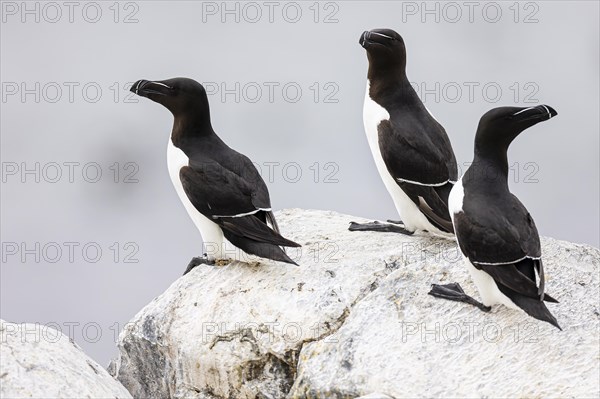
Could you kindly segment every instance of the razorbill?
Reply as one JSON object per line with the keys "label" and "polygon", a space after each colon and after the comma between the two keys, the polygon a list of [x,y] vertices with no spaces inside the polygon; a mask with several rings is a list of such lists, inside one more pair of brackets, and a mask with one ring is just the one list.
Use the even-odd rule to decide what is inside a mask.
{"label": "razorbill", "polygon": [[418,230],[449,236],[453,229],[448,210],[448,198],[450,191],[458,176],[456,160],[448,137],[444,129],[428,111],[411,85],[406,74],[406,49],[402,37],[395,31],[388,29],[376,29],[362,33],[359,42],[366,50],[369,63],[367,85],[363,111],[363,122],[369,145],[379,173],[394,202],[401,219],[402,227],[379,223],[351,224],[350,230],[393,231],[411,235]]}
{"label": "razorbill", "polygon": [[[202,236],[204,244],[204,258],[193,258],[184,274],[200,263],[213,264],[217,260],[234,259],[243,260],[246,253],[278,261],[296,264],[281,247],[299,247],[300,245],[281,236],[271,208],[269,193],[266,185],[256,168],[248,157],[232,149],[220,139],[214,131],[211,123],[208,99],[204,87],[199,83],[189,78],[175,78],[161,81],[139,80],[133,84],[130,91],[165,106],[174,115],[174,123],[168,144],[167,157],[169,174],[179,197]],[[227,241],[242,251],[228,249]]]}
{"label": "razorbill", "polygon": [[445,285],[433,285],[430,295],[473,304],[486,311],[494,304],[502,304],[513,309],[521,309],[531,316],[560,328],[555,318],[543,302],[558,302],[545,292],[545,281],[539,235],[532,217],[523,204],[510,191],[508,185],[508,169],[507,151],[510,144],[522,131],[538,123],[556,116],[557,112],[551,106],[542,105],[528,108],[506,107],[495,108],[484,114],[480,120],[475,138],[474,161],[458,183],[452,189],[449,200],[449,206],[457,241],[473,280],[481,296],[482,304],[467,296],[457,283]]}

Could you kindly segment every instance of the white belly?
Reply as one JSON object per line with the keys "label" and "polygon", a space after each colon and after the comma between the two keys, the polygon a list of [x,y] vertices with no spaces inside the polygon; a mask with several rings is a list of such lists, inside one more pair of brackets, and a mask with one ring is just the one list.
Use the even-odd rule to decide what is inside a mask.
{"label": "white belly", "polygon": [[167,160],[169,175],[177,193],[180,199],[192,220],[201,233],[203,241],[203,253],[211,259],[219,259],[232,258],[226,245],[222,230],[218,225],[197,211],[186,195],[179,176],[180,169],[184,166],[188,165],[189,159],[182,150],[174,146],[169,136],[167,152]]}
{"label": "white belly", "polygon": [[[476,269],[470,261],[465,257],[465,263],[478,290],[483,304],[487,306],[491,306],[497,304],[502,304],[513,309],[522,310],[509,298],[500,291],[496,283],[492,277],[484,271]],[[502,267],[501,265],[496,267]]]}
{"label": "white belly", "polygon": [[406,228],[411,231],[420,230],[425,230],[445,236],[448,235],[432,225],[415,204],[403,191],[389,172],[385,164],[380,151],[378,132],[377,128],[381,121],[390,119],[390,115],[385,109],[370,98],[369,93],[370,82],[368,80],[363,111],[363,120],[365,131],[374,160],[379,173],[384,183],[394,202],[396,208]]}

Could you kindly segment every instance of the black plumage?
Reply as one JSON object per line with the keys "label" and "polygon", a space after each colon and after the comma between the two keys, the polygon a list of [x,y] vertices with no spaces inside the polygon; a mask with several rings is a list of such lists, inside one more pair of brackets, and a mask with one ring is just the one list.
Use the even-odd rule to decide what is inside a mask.
{"label": "black plumage", "polygon": [[212,127],[207,95],[202,85],[193,80],[185,78],[176,78],[162,81],[138,81],[132,87],[132,91],[161,104],[171,111],[174,116],[174,122],[171,138],[172,145],[184,153],[188,163],[179,168],[179,180],[187,198],[198,212],[221,229],[224,237],[234,245],[249,254],[284,262],[296,264],[281,247],[299,247],[300,245],[281,236],[271,206],[268,188],[252,161],[244,155],[232,149],[219,138]]}
{"label": "black plumage", "polygon": [[[527,108],[503,107],[492,109],[481,118],[475,138],[475,156],[471,165],[449,197],[456,237],[462,253],[476,269],[484,272],[492,278],[499,291],[513,303],[531,316],[560,328],[556,319],[543,302],[558,302],[545,292],[545,279],[539,234],[532,216],[518,198],[510,192],[508,185],[508,162],[507,153],[510,143],[524,130],[556,115],[556,111],[547,105]],[[491,289],[480,281],[479,291]],[[448,292],[443,290],[443,295],[448,296]],[[490,290],[486,295],[493,296]]]}
{"label": "black plumage", "polygon": [[[443,126],[433,117],[424,105],[408,80],[406,73],[406,50],[403,38],[395,31],[388,29],[376,29],[362,33],[360,44],[366,49],[369,62],[368,78],[369,82],[368,97],[389,114],[389,118],[379,122],[377,129],[379,149],[387,170],[397,184],[433,226],[444,232],[454,232],[448,210],[448,196],[453,184],[458,178],[457,164],[450,141]],[[413,226],[413,228],[425,229],[424,226]]]}

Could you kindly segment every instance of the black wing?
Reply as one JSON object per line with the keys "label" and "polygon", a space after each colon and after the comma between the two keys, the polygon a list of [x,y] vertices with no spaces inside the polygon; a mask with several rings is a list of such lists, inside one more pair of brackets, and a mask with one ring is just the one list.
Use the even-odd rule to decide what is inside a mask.
{"label": "black wing", "polygon": [[458,174],[456,160],[447,135],[443,127],[428,114],[424,115],[420,112],[416,114],[404,112],[398,115],[392,114],[390,120],[383,120],[378,126],[379,144],[383,159],[389,172],[394,178],[426,185],[440,184],[449,181],[456,181]]}
{"label": "black wing", "polygon": [[210,219],[221,217],[230,217],[255,212],[264,206],[269,207],[269,203],[261,203],[258,199],[252,186],[237,175],[215,163],[205,163],[200,166],[186,166],[180,169],[180,178],[184,189],[189,199],[199,212]]}
{"label": "black wing", "polygon": [[[241,154],[233,152],[233,155],[218,162],[208,157],[190,157],[189,166],[192,171],[199,175],[195,177],[197,184],[190,184],[190,190],[196,190],[196,198],[205,200],[210,203],[210,209],[203,211],[204,205],[200,208],[194,204],[201,213],[207,213],[218,216],[234,216],[260,210],[270,210],[271,206],[268,189],[262,178],[250,160]],[[192,178],[193,174],[187,173],[188,177]],[[212,188],[219,187],[218,191]]]}
{"label": "black wing", "polygon": [[[475,268],[485,271],[495,280],[500,290],[512,299],[517,294],[530,298],[555,302],[553,298],[544,293],[545,281],[543,265],[541,258],[541,247],[538,232],[531,216],[517,198],[511,195],[509,200],[502,202],[481,199],[477,200],[463,201],[463,212],[454,215],[454,222],[455,232],[461,251],[468,258]],[[485,208],[477,208],[475,204],[486,204]],[[536,273],[539,278],[539,287],[536,281]]]}
{"label": "black wing", "polygon": [[[430,222],[442,231],[453,232],[452,222],[448,210],[448,196],[453,184],[457,179],[458,174],[456,160],[446,133],[443,127],[425,110],[413,114],[403,113],[397,116],[393,115],[391,119],[382,121],[378,126],[379,144],[383,159],[389,172],[403,190],[420,209]],[[394,123],[397,118],[400,123]]]}
{"label": "black wing", "polygon": [[241,177],[227,169],[213,165],[207,168],[204,164],[202,168],[195,168],[185,165],[180,171],[180,178],[185,192],[190,201],[199,212],[216,223],[226,232],[255,241],[259,242],[285,246],[300,246],[297,244],[284,238],[266,224],[264,215],[258,210],[267,205],[256,192],[255,186],[245,181]]}
{"label": "black wing", "polygon": [[503,264],[514,263],[526,257],[541,258],[541,247],[538,232],[532,217],[524,206],[515,196],[511,195],[504,200],[486,197],[486,193],[471,193],[465,186],[465,197],[463,201],[463,211],[454,217],[457,237],[464,254],[473,262],[492,264]]}
{"label": "black wing", "polygon": [[[244,184],[250,187],[252,191],[253,203],[260,211],[255,214],[263,221],[271,225],[275,231],[279,233],[279,228],[275,218],[271,210],[270,198],[268,189],[265,183],[256,167],[248,157],[234,150],[229,147],[217,137],[213,137],[212,140],[202,141],[193,145],[188,145],[187,149],[191,155],[189,163],[192,168],[196,170],[205,170],[210,169],[220,174],[222,169],[224,169],[239,177]],[[218,162],[213,159],[213,154],[219,151],[220,157]]]}

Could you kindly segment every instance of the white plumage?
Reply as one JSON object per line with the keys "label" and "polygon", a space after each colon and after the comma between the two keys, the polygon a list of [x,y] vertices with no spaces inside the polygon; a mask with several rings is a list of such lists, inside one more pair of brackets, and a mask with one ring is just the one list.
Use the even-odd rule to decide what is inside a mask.
{"label": "white plumage", "polygon": [[[171,138],[169,137],[167,152],[167,163],[170,178],[180,199],[192,220],[202,235],[203,243],[203,254],[207,254],[208,259],[222,259],[231,258],[232,252],[227,250],[226,241],[223,235],[222,229],[215,223],[200,213],[190,201],[185,192],[179,176],[180,169],[189,164],[189,159],[182,150],[173,145]],[[227,257],[224,252],[227,252]]]}

